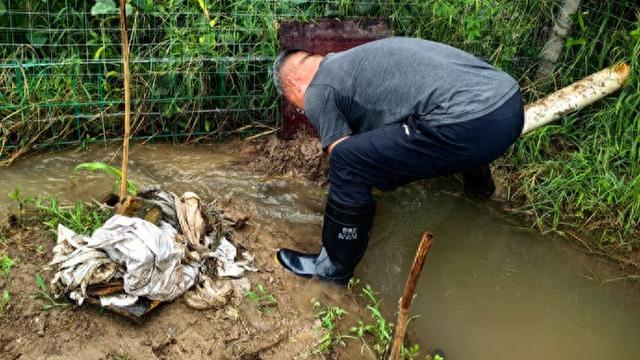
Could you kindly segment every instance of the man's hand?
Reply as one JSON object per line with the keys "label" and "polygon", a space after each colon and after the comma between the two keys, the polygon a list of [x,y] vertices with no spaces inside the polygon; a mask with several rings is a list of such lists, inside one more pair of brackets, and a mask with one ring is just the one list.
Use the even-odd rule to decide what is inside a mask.
{"label": "man's hand", "polygon": [[337,140],[332,143],[327,147],[327,151],[328,155],[330,155],[334,147],[335,146],[341,142],[350,137],[348,135]]}

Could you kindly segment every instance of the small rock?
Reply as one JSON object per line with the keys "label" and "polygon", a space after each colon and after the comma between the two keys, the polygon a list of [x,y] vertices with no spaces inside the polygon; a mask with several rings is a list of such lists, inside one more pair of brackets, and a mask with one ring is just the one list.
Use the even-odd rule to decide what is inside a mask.
{"label": "small rock", "polygon": [[147,339],[143,340],[139,343],[143,346],[152,346],[152,344],[151,340]]}
{"label": "small rock", "polygon": [[46,328],[46,317],[40,316],[36,316],[32,321],[33,332],[37,334],[42,337],[44,335]]}

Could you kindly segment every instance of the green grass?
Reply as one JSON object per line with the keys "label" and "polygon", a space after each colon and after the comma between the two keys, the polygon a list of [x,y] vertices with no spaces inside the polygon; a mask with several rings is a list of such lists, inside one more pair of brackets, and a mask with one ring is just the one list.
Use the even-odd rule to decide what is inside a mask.
{"label": "green grass", "polygon": [[[388,358],[391,348],[394,332],[393,330],[394,324],[386,319],[382,310],[382,300],[374,289],[369,284],[361,285],[358,279],[352,279],[349,284],[349,289],[351,293],[359,297],[366,305],[366,309],[369,313],[369,317],[364,319],[358,319],[357,325],[351,327],[350,331],[355,337],[361,341],[363,352],[368,354],[370,358],[375,358],[384,359]],[[410,360],[420,358],[420,353],[421,349],[419,344],[410,344],[405,337],[405,343],[401,350],[401,359]],[[436,353],[435,357],[440,357]]]}
{"label": "green grass", "polygon": [[12,258],[6,254],[5,255],[4,253],[0,259],[0,270],[2,273],[2,275],[5,279],[7,282],[9,278],[11,273],[12,268],[14,267],[16,263],[15,259]]}
{"label": "green grass", "polygon": [[10,292],[8,291],[8,287],[10,282],[11,272],[13,268],[16,264],[16,260],[12,258],[6,254],[2,254],[2,256],[0,259],[0,270],[2,274],[4,284],[4,288],[0,297],[0,315],[4,314],[10,302],[11,298]]}
{"label": "green grass", "polygon": [[47,229],[55,234],[59,223],[79,234],[90,234],[95,230],[104,224],[111,215],[111,211],[106,208],[102,208],[79,201],[72,205],[61,205],[56,197],[47,198],[37,197],[23,197],[18,188],[9,194],[10,198],[15,201],[18,206],[20,216],[24,216],[29,208],[36,210],[37,216],[37,220],[41,222]]}
{"label": "green grass", "polygon": [[[535,223],[545,230],[590,232],[593,240],[584,243],[593,250],[620,253],[626,253],[638,250],[640,243],[640,63],[640,22],[637,16],[630,12],[626,19],[617,18],[615,4],[586,4],[600,7],[599,12],[584,9],[580,15],[589,26],[578,27],[576,36],[584,40],[575,45],[567,46],[561,60],[563,67],[556,72],[552,81],[563,86],[623,59],[632,65],[631,79],[622,92],[606,99],[578,113],[567,116],[558,123],[537,130],[520,139],[510,152],[498,163],[510,176],[513,198],[522,205],[521,210],[534,214]],[[551,84],[539,84],[540,88],[550,88]]]}
{"label": "green grass", "polygon": [[338,328],[338,322],[343,319],[347,312],[341,307],[333,305],[325,305],[319,300],[313,297],[312,303],[316,317],[320,320],[321,327],[323,330],[323,335],[320,341],[314,348],[313,354],[317,354],[332,351],[335,346],[345,346],[344,340],[346,336],[340,334]]}
{"label": "green grass", "polygon": [[[312,299],[315,314],[320,323],[320,328],[324,333],[311,355],[322,353],[332,353],[336,346],[347,346],[346,340],[351,340],[361,347],[361,353],[365,358],[376,359],[388,359],[393,339],[393,325],[384,316],[382,310],[382,301],[376,291],[369,285],[361,285],[359,279],[353,279],[349,282],[348,289],[350,294],[355,297],[357,301],[365,307],[368,315],[357,319],[349,329],[349,334],[340,333],[340,323],[346,321],[347,312],[339,306],[325,303],[317,299]],[[421,349],[418,344],[410,344],[405,338],[405,346],[401,350],[401,359],[408,360],[426,358],[420,355]],[[438,354],[431,355],[427,354],[426,359],[445,360]]]}
{"label": "green grass", "polygon": [[48,289],[45,281],[40,274],[36,273],[35,276],[35,280],[37,289],[35,293],[31,294],[31,298],[39,300],[44,301],[45,304],[40,308],[46,311],[50,310],[54,308],[65,307],[69,305],[68,303],[64,302],[60,302],[51,296]]}
{"label": "green grass", "polygon": [[267,290],[262,284],[256,284],[256,290],[248,290],[245,295],[258,309],[262,314],[267,315],[272,313],[273,309],[277,307],[277,301],[274,295]]}
{"label": "green grass", "polygon": [[[522,44],[540,44],[540,31],[550,18],[553,1],[439,0],[432,1],[338,0],[318,1],[292,0],[278,1],[270,0],[202,1],[174,0],[143,1],[128,1],[134,12],[128,18],[131,42],[132,104],[134,111],[133,136],[175,140],[179,138],[218,138],[231,131],[251,125],[249,131],[257,132],[278,124],[277,103],[268,70],[277,50],[277,25],[279,21],[293,19],[310,21],[324,17],[351,18],[376,16],[388,19],[394,33],[409,35],[444,41],[489,58],[505,69],[526,73],[537,49]],[[115,9],[95,11],[96,1],[45,2],[34,0],[16,0],[8,3],[6,13],[0,19],[0,26],[13,30],[0,32],[0,122],[6,135],[0,144],[0,158],[10,159],[25,150],[46,146],[80,145],[121,136],[123,85],[121,70],[118,18]],[[112,0],[99,0],[104,4]]]}

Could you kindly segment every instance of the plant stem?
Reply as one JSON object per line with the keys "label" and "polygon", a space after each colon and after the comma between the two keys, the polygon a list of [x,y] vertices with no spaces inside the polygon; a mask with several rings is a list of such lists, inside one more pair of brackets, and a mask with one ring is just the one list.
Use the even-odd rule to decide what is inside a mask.
{"label": "plant stem", "polygon": [[124,103],[125,107],[124,114],[124,126],[123,147],[121,173],[120,199],[123,199],[127,193],[127,175],[129,148],[130,126],[130,81],[129,58],[129,46],[126,21],[126,0],[120,0],[120,27],[121,39],[122,55],[124,78]]}
{"label": "plant stem", "polygon": [[411,305],[413,298],[418,278],[419,278],[432,242],[433,236],[429,232],[425,231],[422,237],[407,280],[402,296],[399,301],[398,317],[390,356],[389,360],[396,360],[400,358],[402,346],[407,326],[409,309]]}

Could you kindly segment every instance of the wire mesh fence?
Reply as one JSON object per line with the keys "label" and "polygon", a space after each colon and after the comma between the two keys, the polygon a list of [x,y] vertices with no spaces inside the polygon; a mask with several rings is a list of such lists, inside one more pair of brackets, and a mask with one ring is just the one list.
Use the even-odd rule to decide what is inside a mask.
{"label": "wire mesh fence", "polygon": [[[571,74],[542,83],[533,81],[537,57],[551,28],[560,0],[508,1],[486,0],[383,1],[333,0],[130,0],[127,5],[131,55],[133,135],[139,139],[198,140],[204,138],[219,138],[237,130],[255,132],[278,126],[277,101],[269,74],[270,63],[278,50],[277,30],[279,22],[286,20],[312,21],[322,18],[356,19],[365,16],[386,19],[395,35],[417,36],[447,43],[487,58],[519,79],[532,98],[556,85],[553,81],[565,82],[630,55],[624,41],[638,28],[638,9],[634,1],[584,1],[577,20],[578,25],[555,72]],[[30,149],[117,139],[121,136],[123,108],[123,86],[119,31],[118,4],[113,0],[0,0],[0,159],[13,158]],[[594,52],[590,57],[571,58],[591,48]],[[603,47],[608,56],[602,59]]]}

